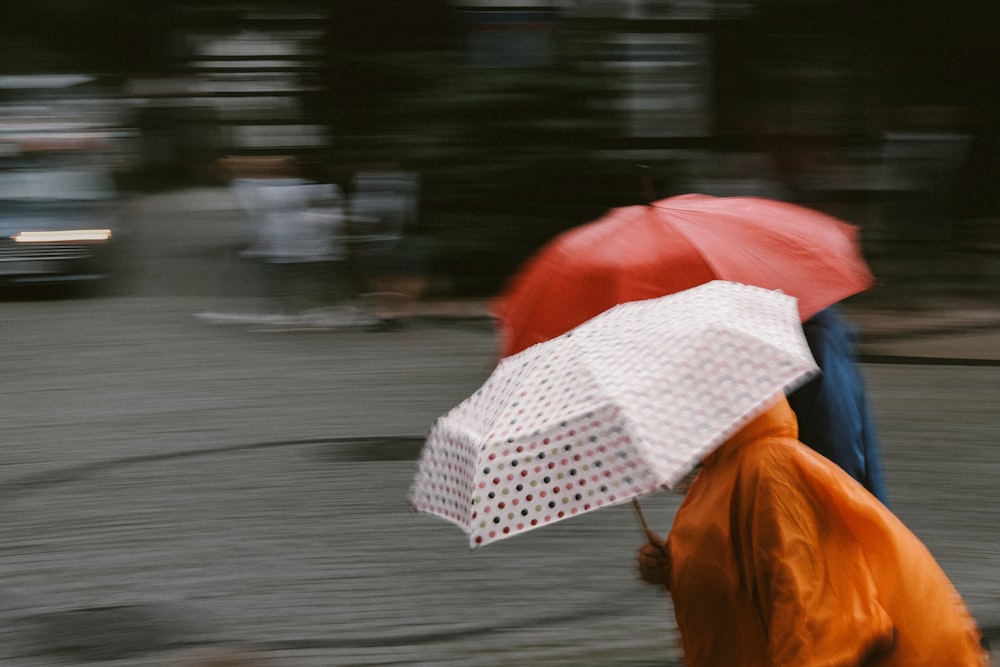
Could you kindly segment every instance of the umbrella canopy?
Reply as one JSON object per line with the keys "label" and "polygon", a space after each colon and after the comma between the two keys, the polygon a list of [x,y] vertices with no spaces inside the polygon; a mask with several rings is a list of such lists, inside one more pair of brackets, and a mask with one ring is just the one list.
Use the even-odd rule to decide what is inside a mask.
{"label": "umbrella canopy", "polygon": [[613,209],[598,220],[564,232],[541,249],[512,280],[494,304],[494,313],[499,320],[502,354],[509,355],[563,333],[615,304],[667,295],[716,279],[781,290],[797,298],[802,322],[828,306],[870,287],[875,281],[860,251],[857,228],[823,213],[789,203],[757,197],[717,197],[689,193],[645,205]]}
{"label": "umbrella canopy", "polygon": [[794,388],[818,371],[804,338],[794,298],[778,292],[722,281],[714,281],[673,295],[618,305],[563,335],[502,360],[482,387],[435,423],[424,446],[410,497],[412,507],[450,520],[467,532],[473,547],[670,486],[685,476],[701,459],[769,405],[778,393]]}

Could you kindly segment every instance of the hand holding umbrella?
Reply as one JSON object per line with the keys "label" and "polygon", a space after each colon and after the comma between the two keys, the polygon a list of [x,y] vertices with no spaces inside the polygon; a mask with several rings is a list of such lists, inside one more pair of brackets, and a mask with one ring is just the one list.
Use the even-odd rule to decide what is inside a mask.
{"label": "hand holding umbrella", "polygon": [[646,534],[648,541],[641,546],[637,554],[637,564],[640,576],[646,582],[651,584],[664,585],[669,591],[671,562],[669,552],[666,548],[664,539],[654,531],[647,529]]}

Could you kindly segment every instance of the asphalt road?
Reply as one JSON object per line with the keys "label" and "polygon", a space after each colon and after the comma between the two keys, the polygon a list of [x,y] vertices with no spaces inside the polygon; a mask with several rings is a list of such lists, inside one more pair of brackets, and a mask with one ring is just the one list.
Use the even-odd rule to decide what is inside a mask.
{"label": "asphalt road", "polygon": [[[4,441],[0,481],[0,666],[62,665],[195,665],[197,656],[215,648],[240,647],[277,666],[403,665],[552,665],[645,667],[679,665],[667,598],[635,580],[631,558],[642,537],[629,507],[610,508],[471,552],[459,530],[434,518],[409,513],[405,500],[423,435],[435,418],[475,390],[488,374],[496,342],[485,322],[427,319],[395,331],[214,326],[195,315],[272,303],[253,274],[229,263],[227,252],[240,223],[223,205],[213,210],[207,198],[195,214],[158,203],[145,209],[132,239],[136,249],[127,285],[116,294],[83,298],[9,299],[0,303],[4,333],[0,356],[6,380],[0,392]],[[865,367],[880,427],[893,508],[932,549],[994,641],[1000,640],[1000,447],[1000,366],[879,362]],[[649,520],[666,530],[680,498],[664,495],[646,501]]]}

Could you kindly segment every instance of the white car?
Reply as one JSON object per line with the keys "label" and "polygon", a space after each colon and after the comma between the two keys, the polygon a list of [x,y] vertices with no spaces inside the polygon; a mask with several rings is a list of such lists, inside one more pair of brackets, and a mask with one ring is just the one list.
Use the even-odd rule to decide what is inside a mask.
{"label": "white car", "polygon": [[46,283],[97,280],[109,277],[113,271],[113,250],[116,242],[117,196],[110,176],[103,169],[87,166],[59,166],[26,163],[0,168],[0,284]]}

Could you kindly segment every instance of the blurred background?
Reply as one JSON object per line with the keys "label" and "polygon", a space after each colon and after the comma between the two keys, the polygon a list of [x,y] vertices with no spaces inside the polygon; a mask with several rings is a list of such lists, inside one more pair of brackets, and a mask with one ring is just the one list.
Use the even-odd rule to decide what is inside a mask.
{"label": "blurred background", "polygon": [[883,285],[906,289],[995,290],[1000,272],[1000,197],[997,193],[1000,104],[1000,8],[987,0],[862,2],[858,0],[559,0],[543,3],[520,0],[293,0],[287,1],[43,0],[4,4],[0,14],[0,158],[7,170],[87,164],[123,196],[282,178],[336,186],[330,191],[343,202],[376,189],[407,209],[393,223],[392,261],[421,278],[410,290],[466,296],[492,295],[525,257],[557,232],[597,217],[607,209],[684,192],[768,195],[825,210],[861,227],[865,253]]}
{"label": "blurred background", "polygon": [[[882,436],[893,509],[930,546],[995,645],[1000,641],[999,379],[1000,198],[1000,4],[992,0],[551,0],[36,0],[0,3],[0,281],[3,450],[0,456],[0,666],[27,667],[69,664],[144,667],[264,665],[248,657],[200,655],[200,649],[240,646],[289,666],[436,665],[659,667],[681,663],[667,600],[636,581],[632,555],[642,537],[628,508],[597,513],[470,554],[461,530],[410,513],[405,501],[424,437],[433,420],[480,387],[495,362],[499,344],[484,306],[527,257],[551,237],[615,208],[687,192],[764,195],[822,209],[856,225],[878,284],[852,308]],[[680,497],[650,499],[650,519],[665,531]],[[413,313],[415,304],[425,309],[387,336],[369,332]],[[353,306],[333,319],[329,305]]]}

